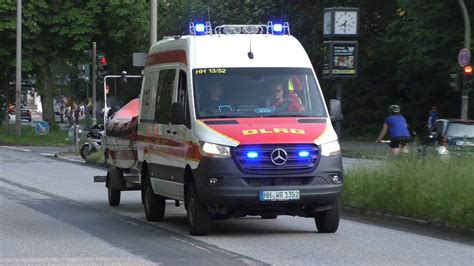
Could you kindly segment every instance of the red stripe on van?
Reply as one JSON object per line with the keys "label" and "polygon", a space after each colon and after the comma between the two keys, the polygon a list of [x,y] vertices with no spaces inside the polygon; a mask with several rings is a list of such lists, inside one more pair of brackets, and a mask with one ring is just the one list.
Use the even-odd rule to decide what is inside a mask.
{"label": "red stripe on van", "polygon": [[146,66],[169,63],[182,63],[186,65],[187,65],[187,61],[186,52],[183,50],[173,50],[175,51],[170,51],[157,53],[149,55],[146,60]]}
{"label": "red stripe on van", "polygon": [[198,144],[191,141],[176,141],[165,138],[149,136],[138,136],[138,141],[145,143],[152,144],[147,146],[147,151],[144,153],[159,155],[166,155],[180,157],[190,160],[199,161],[202,156],[199,150]]}

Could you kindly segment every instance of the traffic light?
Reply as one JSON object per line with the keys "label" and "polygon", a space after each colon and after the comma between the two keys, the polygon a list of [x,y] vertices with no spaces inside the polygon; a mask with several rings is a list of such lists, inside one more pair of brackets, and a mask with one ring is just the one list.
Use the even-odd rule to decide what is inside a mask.
{"label": "traffic light", "polygon": [[104,55],[98,55],[97,60],[97,78],[98,76],[99,80],[103,80],[104,76],[108,75],[107,74],[107,66],[108,60],[106,56]]}
{"label": "traffic light", "polygon": [[473,69],[472,66],[468,65],[470,66],[465,66],[463,70],[463,89],[466,91],[471,91],[473,88],[473,81],[472,77],[473,73]]}
{"label": "traffic light", "polygon": [[449,74],[450,78],[449,86],[454,90],[452,91],[460,91],[462,83],[462,74],[459,72],[455,72],[457,73],[451,73]]}

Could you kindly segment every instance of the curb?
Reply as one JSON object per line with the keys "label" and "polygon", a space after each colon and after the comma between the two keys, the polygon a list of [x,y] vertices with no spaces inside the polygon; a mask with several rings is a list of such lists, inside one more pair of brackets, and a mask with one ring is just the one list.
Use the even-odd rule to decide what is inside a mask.
{"label": "curb", "polygon": [[86,165],[101,169],[107,169],[107,166],[104,164],[88,161],[84,161],[81,157],[77,156],[65,156],[61,154],[55,154],[54,157],[60,160],[67,161],[75,164],[82,165]]}
{"label": "curb", "polygon": [[351,206],[342,206],[341,209],[345,216],[353,217],[379,223],[381,222],[385,224],[401,228],[435,232],[443,234],[451,234],[466,240],[474,245],[474,229],[463,229],[447,224],[412,218],[391,214],[368,210]]}

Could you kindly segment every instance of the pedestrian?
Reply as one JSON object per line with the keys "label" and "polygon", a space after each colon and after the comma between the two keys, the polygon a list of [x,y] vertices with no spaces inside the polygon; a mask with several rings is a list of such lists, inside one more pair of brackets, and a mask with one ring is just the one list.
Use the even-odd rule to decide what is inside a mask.
{"label": "pedestrian", "polygon": [[65,109],[63,104],[61,104],[60,109],[60,119],[61,123],[64,123]]}
{"label": "pedestrian", "polygon": [[67,106],[66,109],[66,118],[67,116],[69,126],[72,126],[73,122],[72,116],[73,118],[72,110],[71,106]]}
{"label": "pedestrian", "polygon": [[79,124],[80,108],[80,107],[76,105],[74,108],[74,116],[75,124],[77,125]]}
{"label": "pedestrian", "polygon": [[436,106],[432,106],[430,111],[429,112],[428,122],[427,127],[429,129],[431,129],[434,123],[439,117],[438,111]]}
{"label": "pedestrian", "polygon": [[405,118],[401,115],[401,111],[400,106],[396,105],[389,105],[389,111],[390,115],[386,118],[382,128],[376,141],[376,142],[380,142],[388,132],[390,136],[390,146],[392,154],[397,155],[401,153],[408,153],[408,146],[407,146],[411,139],[411,137],[408,129],[408,125]]}

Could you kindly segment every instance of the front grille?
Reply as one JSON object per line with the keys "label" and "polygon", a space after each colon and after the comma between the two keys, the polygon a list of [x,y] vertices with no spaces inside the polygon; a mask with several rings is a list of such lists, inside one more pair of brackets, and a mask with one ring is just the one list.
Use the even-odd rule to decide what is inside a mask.
{"label": "front grille", "polygon": [[265,178],[243,178],[243,179],[249,187],[250,186],[297,186],[306,185],[310,183],[313,179],[313,177],[297,177],[275,178],[267,178],[263,177]]}
{"label": "front grille", "polygon": [[[319,157],[319,151],[318,146],[305,144],[306,145],[290,144],[273,144],[269,145],[243,145],[236,147],[233,151],[233,156],[237,165],[244,173],[253,174],[294,174],[310,172],[314,170],[317,164]],[[275,160],[275,156],[279,148],[281,157],[285,157],[286,152],[286,161],[280,160],[276,160],[272,161],[272,152]],[[303,157],[298,154],[301,152],[308,152],[307,156]],[[257,154],[256,158],[249,158],[249,153]]]}

